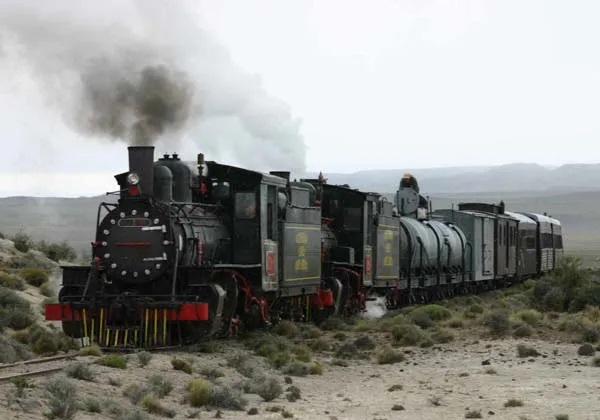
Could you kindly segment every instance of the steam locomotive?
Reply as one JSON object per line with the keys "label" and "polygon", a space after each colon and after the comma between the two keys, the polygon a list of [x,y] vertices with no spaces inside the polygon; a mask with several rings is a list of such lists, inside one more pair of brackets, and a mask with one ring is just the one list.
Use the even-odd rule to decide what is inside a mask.
{"label": "steam locomotive", "polygon": [[420,194],[417,180],[407,173],[402,179],[392,203],[379,193],[359,191],[346,185],[329,185],[324,177],[291,181],[289,172],[262,173],[198,158],[194,170],[176,155],[166,155],[154,162],[154,147],[131,146],[129,150],[129,171],[114,176],[119,186],[117,203],[100,203],[91,266],[64,266],[58,304],[46,304],[45,320],[61,321],[66,335],[81,339],[83,345],[98,343],[101,347],[124,348],[157,348],[196,342],[205,338],[235,333],[240,327],[255,328],[283,320],[319,323],[333,315],[347,316],[365,311],[367,299],[385,295],[388,308],[493,288],[552,270],[562,252],[561,222],[543,214],[506,212],[503,204],[463,203],[456,209],[431,210],[431,204]]}

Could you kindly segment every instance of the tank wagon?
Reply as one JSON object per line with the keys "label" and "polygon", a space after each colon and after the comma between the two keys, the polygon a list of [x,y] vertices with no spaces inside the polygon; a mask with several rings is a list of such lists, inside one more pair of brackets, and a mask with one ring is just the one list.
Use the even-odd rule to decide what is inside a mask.
{"label": "tank wagon", "polygon": [[154,147],[129,147],[129,170],[115,176],[118,186],[114,201],[99,204],[91,265],[64,267],[59,303],[45,305],[45,319],[62,322],[64,332],[86,344],[123,348],[155,348],[196,342],[208,338],[234,334],[240,329],[265,327],[284,319],[318,324],[332,315],[348,316],[365,311],[367,299],[384,295],[389,309],[502,286],[552,270],[562,254],[562,233],[560,221],[540,214],[505,211],[504,204],[460,203],[457,209],[431,209],[431,203],[420,192],[417,181],[410,173],[402,177],[392,202],[381,194],[328,183],[325,178],[291,180],[287,170],[264,173],[207,160],[199,153],[196,167],[186,164],[176,155],[166,155],[154,161]]}

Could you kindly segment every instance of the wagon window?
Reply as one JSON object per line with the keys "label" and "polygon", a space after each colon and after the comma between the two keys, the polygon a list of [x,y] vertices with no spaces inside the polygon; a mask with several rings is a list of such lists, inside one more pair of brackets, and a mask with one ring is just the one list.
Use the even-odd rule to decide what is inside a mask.
{"label": "wagon window", "polygon": [[525,248],[528,249],[535,249],[536,247],[536,242],[534,237],[526,237],[525,240]]}

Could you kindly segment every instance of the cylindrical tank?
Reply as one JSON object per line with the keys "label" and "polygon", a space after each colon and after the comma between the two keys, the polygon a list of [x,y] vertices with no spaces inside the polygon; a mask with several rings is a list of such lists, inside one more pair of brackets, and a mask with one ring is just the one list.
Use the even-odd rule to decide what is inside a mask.
{"label": "cylindrical tank", "polygon": [[435,233],[439,240],[440,263],[441,269],[444,272],[449,271],[451,267],[461,266],[463,246],[460,239],[457,235],[457,233],[444,223],[436,220],[430,220],[423,223],[429,226]]}
{"label": "cylindrical tank", "polygon": [[171,158],[169,155],[164,155],[164,157],[159,159],[158,162],[170,169],[173,178],[172,189],[173,200],[177,202],[191,202],[192,200],[191,182],[192,178],[191,170],[188,165],[181,161],[177,155],[173,154]]}
{"label": "cylindrical tank", "polygon": [[168,202],[173,200],[172,192],[173,178],[172,174],[169,168],[164,165],[160,163],[156,163],[154,167],[154,198],[161,201]]}
{"label": "cylindrical tank", "polygon": [[409,267],[414,274],[434,273],[437,268],[439,251],[437,237],[433,230],[425,224],[413,218],[407,217],[401,217],[400,220],[402,231],[400,238],[400,267]]}

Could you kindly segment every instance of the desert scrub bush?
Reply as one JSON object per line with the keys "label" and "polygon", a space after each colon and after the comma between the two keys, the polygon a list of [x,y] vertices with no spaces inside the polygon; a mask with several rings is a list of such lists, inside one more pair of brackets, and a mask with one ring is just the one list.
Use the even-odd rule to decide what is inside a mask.
{"label": "desert scrub bush", "polygon": [[82,409],[88,412],[93,413],[101,413],[103,407],[102,403],[99,399],[92,397],[88,397],[82,401]]}
{"label": "desert scrub bush", "polygon": [[171,382],[166,378],[160,375],[152,375],[148,381],[148,388],[151,393],[155,395],[159,398],[162,398],[166,396],[173,390],[173,386]]}
{"label": "desert scrub bush", "polygon": [[411,321],[422,328],[429,328],[435,325],[436,322],[448,319],[452,316],[452,312],[443,306],[433,304],[418,307],[409,312],[408,317]]}
{"label": "desert scrub bush", "polygon": [[538,326],[543,317],[541,313],[534,309],[525,309],[518,311],[515,315],[515,317],[520,320],[533,327]]}
{"label": "desert scrub bush", "polygon": [[412,346],[416,345],[425,338],[425,334],[420,328],[415,325],[411,324],[403,324],[394,326],[391,331],[392,338],[395,345]]}
{"label": "desert scrub bush", "polygon": [[25,329],[29,327],[35,323],[35,318],[29,308],[23,307],[14,307],[9,309],[5,308],[0,308],[0,322],[2,325],[2,327],[7,327],[11,328],[15,330],[21,330]]}
{"label": "desert scrub bush", "polygon": [[378,364],[392,364],[404,361],[405,360],[404,353],[394,349],[388,345],[383,347],[379,351],[376,356],[376,360]]}
{"label": "desert scrub bush", "polygon": [[282,336],[265,335],[254,342],[253,345],[255,353],[260,356],[265,357],[273,367],[279,368],[290,362],[292,358],[291,354],[292,346],[291,342]]}
{"label": "desert scrub bush", "polygon": [[600,306],[600,284],[595,283],[585,286],[578,290],[574,292],[574,295],[572,299],[569,303],[569,307],[568,309],[572,312],[579,311],[587,307],[596,307]]}
{"label": "desert scrub bush", "polygon": [[533,347],[522,344],[518,344],[517,347],[517,353],[518,357],[522,358],[529,357],[535,357],[540,355],[540,353],[534,348]]}
{"label": "desert scrub bush", "polygon": [[30,235],[29,235],[21,231],[8,238],[13,242],[16,249],[21,252],[27,252],[33,247],[34,243]]}
{"label": "desert scrub bush", "polygon": [[447,321],[447,323],[445,325],[450,328],[457,329],[463,328],[465,325],[465,323],[463,319],[456,317],[454,317]]}
{"label": "desert scrub bush", "polygon": [[109,354],[103,356],[96,361],[97,364],[113,368],[122,369],[127,369],[127,359],[122,356],[115,354]]}
{"label": "desert scrub bush", "polygon": [[533,333],[532,329],[528,326],[526,325],[521,325],[514,329],[513,333],[513,337],[518,338],[530,337]]}
{"label": "desert scrub bush", "polygon": [[293,385],[290,385],[286,390],[287,394],[286,395],[286,399],[290,402],[294,402],[300,399],[301,397],[301,390],[297,387]]}
{"label": "desert scrub bush", "polygon": [[81,362],[75,362],[70,364],[64,368],[64,370],[67,376],[75,379],[87,381],[94,381],[94,374],[88,364]]}
{"label": "desert scrub bush", "polygon": [[143,411],[141,411],[139,407],[134,407],[128,410],[129,411],[124,411],[122,407],[114,406],[113,411],[113,417],[120,420],[145,420],[149,419],[148,415]]}
{"label": "desert scrub bush", "polygon": [[139,383],[133,383],[126,386],[123,390],[123,396],[129,399],[132,404],[138,404],[144,396],[149,392],[147,388]]}
{"label": "desert scrub bush", "polygon": [[79,355],[82,356],[102,356],[102,351],[98,345],[94,344],[94,345],[83,347],[79,350]]}
{"label": "desert scrub bush", "polygon": [[569,420],[569,415],[565,414],[559,414],[555,416],[555,420]]}
{"label": "desert scrub bush", "polygon": [[300,334],[302,338],[309,339],[317,339],[321,337],[322,333],[320,329],[313,325],[309,324],[307,325],[303,325],[300,329]]}
{"label": "desert scrub bush", "polygon": [[199,370],[200,374],[205,377],[209,379],[214,379],[225,376],[225,375],[220,369],[212,367],[204,367]]}
{"label": "desert scrub bush", "polygon": [[239,389],[224,387],[226,386],[213,386],[211,393],[210,400],[208,404],[211,407],[232,410],[243,411],[248,403],[247,399],[242,394]]}
{"label": "desert scrub bush", "polygon": [[332,345],[328,339],[321,337],[319,337],[310,344],[310,348],[314,351],[316,352],[323,351],[328,351],[332,349]]}
{"label": "desert scrub bush", "polygon": [[153,356],[152,353],[146,351],[142,351],[137,353],[138,362],[140,366],[140,367],[144,367],[148,365],[148,364],[151,360]]}
{"label": "desert scrub bush", "polygon": [[47,257],[52,260],[56,262],[63,261],[73,261],[77,258],[77,254],[74,248],[69,245],[67,241],[63,241],[58,243],[47,242],[42,240],[34,245],[35,248],[41,252]]}
{"label": "desert scrub bush", "polygon": [[157,415],[163,417],[172,418],[176,415],[175,411],[164,406],[160,402],[155,395],[151,394],[147,394],[142,397],[141,402],[142,407],[149,413]]}
{"label": "desert scrub bush", "polygon": [[362,335],[358,337],[353,342],[357,349],[362,350],[370,350],[375,349],[376,345],[375,341],[370,337],[366,335]]}
{"label": "desert scrub bush", "polygon": [[600,367],[600,356],[596,356],[591,362],[591,366],[596,367]]}
{"label": "desert scrub bush", "polygon": [[470,419],[478,419],[483,418],[483,417],[480,410],[471,410],[466,413],[465,414],[465,418]]}
{"label": "desert scrub bush", "polygon": [[469,306],[464,312],[464,317],[470,319],[474,319],[485,312],[484,308],[481,304],[475,303]]}
{"label": "desert scrub bush", "polygon": [[442,328],[441,328],[437,330],[431,335],[431,339],[436,343],[448,343],[454,340],[454,334],[450,331],[446,329]]}
{"label": "desert scrub bush", "polygon": [[23,344],[11,337],[0,335],[0,363],[13,363],[19,360],[29,359],[32,355],[28,348]]}
{"label": "desert scrub bush", "polygon": [[211,385],[208,381],[201,379],[193,379],[188,382],[186,389],[187,393],[187,400],[192,407],[201,407],[206,405],[210,402],[212,394],[212,389]]}
{"label": "desert scrub bush", "polygon": [[508,408],[509,407],[520,407],[524,406],[524,405],[523,401],[515,399],[509,399],[504,403],[504,407]]}
{"label": "desert scrub bush", "polygon": [[300,377],[307,376],[310,372],[310,366],[307,364],[299,362],[293,362],[283,367],[282,372],[287,375]]}
{"label": "desert scrub bush", "polygon": [[77,391],[75,385],[66,378],[62,377],[58,377],[47,380],[44,387],[50,413],[53,417],[63,419],[72,419],[78,410],[77,397]]}
{"label": "desert scrub bush", "polygon": [[49,278],[47,271],[39,268],[25,268],[20,270],[19,274],[21,278],[25,279],[25,282],[35,287],[40,287],[43,283],[48,282]]}
{"label": "desert scrub bush", "polygon": [[20,278],[14,275],[9,274],[5,272],[0,272],[0,286],[4,287],[8,289],[19,290],[21,291],[25,289],[26,286],[24,281]]}
{"label": "desert scrub bush", "polygon": [[484,316],[483,323],[484,326],[487,327],[490,333],[496,336],[503,336],[510,331],[510,322],[508,312],[504,310],[494,310]]}
{"label": "desert scrub bush", "polygon": [[275,326],[273,330],[275,334],[283,336],[290,338],[293,338],[299,335],[299,330],[297,326],[293,322],[286,320],[282,320]]}
{"label": "desert scrub bush", "polygon": [[322,375],[323,373],[324,367],[323,369],[323,364],[319,363],[320,362],[315,362],[310,366],[309,373],[312,375]]}
{"label": "desert scrub bush", "polygon": [[47,297],[51,297],[55,295],[55,293],[53,289],[50,285],[49,282],[44,282],[40,287],[40,291],[42,295]]}
{"label": "desert scrub bush", "polygon": [[255,374],[257,370],[257,366],[250,358],[247,354],[240,353],[232,356],[227,359],[227,366],[231,367],[247,378],[252,378]]}
{"label": "desert scrub bush", "polygon": [[0,308],[11,308],[18,307],[29,308],[30,306],[28,302],[24,299],[19,296],[16,292],[5,287],[0,286]]}
{"label": "desert scrub bush", "polygon": [[296,360],[303,362],[310,362],[312,359],[312,353],[309,347],[304,344],[298,344],[294,346],[293,351],[294,356]]}
{"label": "desert scrub bush", "polygon": [[283,389],[277,378],[273,377],[269,377],[262,381],[260,385],[257,387],[256,392],[264,401],[268,402],[273,400],[280,396],[283,392]]}
{"label": "desert scrub bush", "polygon": [[192,371],[192,366],[186,361],[182,359],[177,358],[173,358],[171,361],[172,366],[174,370],[177,370],[182,371],[188,374],[192,374],[193,370]]}
{"label": "desert scrub bush", "polygon": [[321,330],[334,331],[348,330],[349,328],[348,324],[346,324],[342,319],[335,317],[331,317],[333,318],[329,318],[323,322],[320,326]]}
{"label": "desert scrub bush", "polygon": [[34,353],[44,356],[50,356],[55,354],[60,351],[77,350],[79,347],[77,342],[73,339],[67,336],[62,332],[51,331],[37,324],[33,324],[26,330],[20,331],[13,336],[20,342],[29,346]]}

